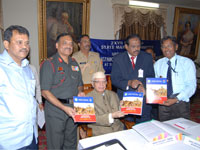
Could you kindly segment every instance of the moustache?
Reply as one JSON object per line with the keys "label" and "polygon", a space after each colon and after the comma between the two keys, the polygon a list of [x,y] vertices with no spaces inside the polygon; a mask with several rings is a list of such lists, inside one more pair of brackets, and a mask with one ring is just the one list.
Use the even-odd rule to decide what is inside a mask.
{"label": "moustache", "polygon": [[139,53],[140,51],[141,50],[136,50],[133,52],[135,52]]}
{"label": "moustache", "polygon": [[90,47],[90,45],[86,45],[85,47]]}
{"label": "moustache", "polygon": [[29,49],[23,48],[19,50],[21,51],[19,52],[29,52]]}
{"label": "moustache", "polygon": [[72,48],[64,48],[64,50],[72,50]]}

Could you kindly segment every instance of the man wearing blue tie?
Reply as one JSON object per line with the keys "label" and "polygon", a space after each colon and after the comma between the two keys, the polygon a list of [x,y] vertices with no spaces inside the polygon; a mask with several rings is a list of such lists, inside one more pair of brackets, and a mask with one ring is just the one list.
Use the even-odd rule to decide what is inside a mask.
{"label": "man wearing blue tie", "polygon": [[175,37],[171,36],[166,36],[168,37],[164,37],[161,41],[161,47],[163,54],[165,57],[160,59],[155,63],[154,68],[156,77],[161,78],[159,77],[167,78],[168,82],[167,88],[167,92],[168,100],[163,103],[164,104],[159,106],[159,117],[160,121],[164,121],[181,117],[188,119],[190,118],[190,97],[195,93],[196,87],[196,71],[195,66],[192,60],[190,59],[176,54],[176,50],[178,49],[178,45]]}

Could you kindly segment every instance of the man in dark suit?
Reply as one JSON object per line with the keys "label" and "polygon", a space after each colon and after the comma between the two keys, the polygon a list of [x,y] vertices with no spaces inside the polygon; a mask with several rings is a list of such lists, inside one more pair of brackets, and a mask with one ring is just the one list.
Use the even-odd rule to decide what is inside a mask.
{"label": "man in dark suit", "polygon": [[[117,87],[117,92],[120,99],[121,101],[123,97],[123,92],[130,91],[132,91],[143,92],[145,96],[146,78],[149,77],[155,77],[155,75],[153,65],[153,60],[151,55],[145,52],[141,51],[140,52],[141,46],[141,40],[139,36],[134,34],[129,36],[128,36],[125,42],[125,49],[128,51],[119,54],[114,57],[113,62],[111,75],[111,79],[113,86]],[[146,98],[144,95],[143,103],[142,116],[137,116],[136,119],[136,123],[147,121],[151,119],[151,105],[147,104],[146,103]],[[131,115],[128,116],[126,120],[133,121],[133,116]]]}

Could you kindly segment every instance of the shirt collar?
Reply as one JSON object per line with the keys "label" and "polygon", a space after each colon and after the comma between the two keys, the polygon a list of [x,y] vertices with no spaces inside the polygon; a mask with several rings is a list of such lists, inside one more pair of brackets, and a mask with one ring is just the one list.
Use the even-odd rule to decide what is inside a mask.
{"label": "shirt collar", "polygon": [[169,60],[166,56],[165,59],[166,63],[170,60],[172,65],[174,65],[177,59],[177,54],[175,52],[175,55],[170,59]]}
{"label": "shirt collar", "polygon": [[[56,56],[56,58],[59,63],[63,63],[64,61],[61,56],[60,56],[58,52],[57,52],[55,56]],[[70,56],[68,56],[68,64],[70,64],[72,60]]]}
{"label": "shirt collar", "polygon": [[[127,52],[128,55],[130,60],[132,61],[131,57],[133,57]],[[136,58],[134,58],[134,62],[136,62],[137,56],[133,56]]]}
{"label": "shirt collar", "polygon": [[[8,53],[7,50],[4,50],[2,54],[2,55],[4,59],[4,63],[8,65],[12,64],[13,63],[17,65],[18,65],[12,58]],[[29,63],[30,62],[26,59],[23,59],[21,63],[21,67],[24,67],[28,65]]]}
{"label": "shirt collar", "polygon": [[[84,53],[80,50],[81,55],[85,57],[86,57]],[[90,52],[89,50],[88,57],[92,56],[91,50]]]}

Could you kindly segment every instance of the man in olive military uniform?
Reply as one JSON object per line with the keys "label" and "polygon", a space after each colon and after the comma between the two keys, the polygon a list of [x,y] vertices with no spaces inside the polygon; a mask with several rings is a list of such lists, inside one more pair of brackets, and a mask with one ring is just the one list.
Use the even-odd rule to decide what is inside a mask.
{"label": "man in olive military uniform", "polygon": [[73,107],[72,100],[73,96],[84,96],[83,89],[83,85],[81,73],[80,69],[77,62],[73,59],[70,56],[73,50],[73,43],[72,38],[69,34],[63,33],[58,36],[56,40],[56,45],[57,53],[42,63],[41,68],[40,75],[42,95],[46,100],[45,105],[46,132],[47,138],[47,149],[56,149],[75,150],[77,147],[77,126],[73,121],[75,114]]}
{"label": "man in olive military uniform", "polygon": [[83,80],[84,85],[85,84],[91,84],[91,79],[93,74],[96,72],[100,71],[105,72],[103,68],[102,61],[100,58],[99,54],[95,52],[92,52],[90,51],[91,45],[90,39],[88,35],[82,35],[78,44],[81,50],[75,53],[74,53],[72,57],[75,58],[79,65],[80,66]]}

